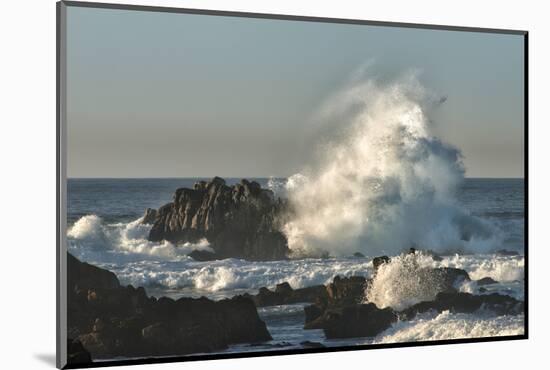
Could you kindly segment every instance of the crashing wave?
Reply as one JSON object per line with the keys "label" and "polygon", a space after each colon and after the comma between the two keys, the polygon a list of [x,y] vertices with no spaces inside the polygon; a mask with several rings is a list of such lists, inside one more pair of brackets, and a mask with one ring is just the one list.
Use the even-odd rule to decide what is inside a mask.
{"label": "crashing wave", "polygon": [[413,245],[435,250],[463,250],[488,251],[496,241],[489,224],[469,214],[458,206],[455,200],[455,193],[463,180],[464,170],[460,151],[432,135],[428,114],[434,105],[438,105],[441,101],[430,96],[413,75],[402,80],[384,85],[372,80],[363,81],[349,86],[330,100],[325,109],[325,117],[346,125],[339,134],[331,135],[335,139],[323,147],[323,152],[310,170],[290,177],[287,182],[286,191],[294,212],[284,227],[291,250],[297,255],[310,255],[326,250],[332,255],[344,255],[358,251],[368,254],[381,253],[393,254]]}

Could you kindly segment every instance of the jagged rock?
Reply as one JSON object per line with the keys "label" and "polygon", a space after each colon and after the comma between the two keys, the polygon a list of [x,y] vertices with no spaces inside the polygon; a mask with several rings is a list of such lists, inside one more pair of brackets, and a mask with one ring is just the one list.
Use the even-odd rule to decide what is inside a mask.
{"label": "jagged rock", "polygon": [[154,209],[150,208],[147,208],[141,221],[142,224],[154,224],[158,215],[158,211]]}
{"label": "jagged rock", "polygon": [[385,255],[384,256],[374,257],[372,261],[374,273],[375,275],[378,270],[378,268],[382,265],[391,261],[390,257],[389,257]]}
{"label": "jagged rock", "polygon": [[483,308],[491,311],[498,315],[516,315],[524,312],[524,303],[510,296],[497,294],[479,295],[473,295],[469,293],[463,293],[459,292],[449,293],[444,292],[437,294],[435,300],[422,302],[412,306],[400,312],[399,316],[404,319],[410,319],[418,314],[433,310],[440,312],[448,310],[457,313],[471,313]]}
{"label": "jagged rock", "polygon": [[327,339],[340,338],[363,337],[371,337],[376,335],[390,327],[393,322],[397,321],[397,316],[391,308],[380,309],[373,303],[359,304],[328,308],[321,316],[311,323],[310,328],[316,328],[323,329]]}
{"label": "jagged rock", "polygon": [[499,282],[489,277],[485,277],[483,278],[476,281],[476,282],[478,286],[482,286],[487,285],[496,284]]}
{"label": "jagged rock", "polygon": [[324,316],[330,311],[341,309],[345,306],[351,306],[359,304],[364,300],[365,290],[370,281],[361,276],[344,277],[336,276],[331,283],[326,286],[326,294],[318,296],[314,304],[310,305],[304,307],[305,319],[304,329],[319,329],[324,328],[322,324],[325,320]]}
{"label": "jagged rock", "polygon": [[367,283],[367,279],[361,276],[344,277],[336,276],[332,283],[328,284],[326,288],[328,296],[329,304],[338,303],[360,303],[364,298],[364,294]]}
{"label": "jagged rock", "polygon": [[197,261],[210,261],[218,259],[217,255],[215,253],[207,251],[201,250],[193,250],[192,252],[187,255]]}
{"label": "jagged rock", "polygon": [[285,236],[281,231],[281,218],[286,206],[282,200],[275,198],[272,190],[264,189],[256,182],[244,180],[232,186],[227,186],[223,179],[216,177],[208,182],[202,181],[195,184],[193,189],[181,188],[176,190],[173,202],[160,207],[149,235],[149,240],[154,241],[167,240],[174,243],[193,242],[206,238],[219,258],[240,258],[252,260],[272,260],[285,259],[289,250]]}
{"label": "jagged rock", "polygon": [[87,351],[79,340],[68,339],[67,348],[67,364],[72,365],[82,365],[91,363],[92,359],[90,353]]}
{"label": "jagged rock", "polygon": [[215,302],[206,298],[182,298],[175,300],[165,297],[158,299],[147,296],[144,288],[123,287],[111,272],[81,262],[69,254],[68,295],[68,332],[74,334],[94,359],[121,356],[131,357],[136,356],[182,355],[190,353],[209,352],[226,348],[229,344],[263,342],[272,339],[265,324],[259,317],[254,303],[248,298],[240,296]]}
{"label": "jagged rock", "polygon": [[327,292],[325,286],[321,285],[308,287],[304,288],[294,289],[286,282],[277,285],[274,291],[271,290],[265,287],[260,288],[257,295],[245,295],[254,301],[254,302],[257,307],[261,307],[299,303],[310,302],[314,302],[319,299],[327,299]]}

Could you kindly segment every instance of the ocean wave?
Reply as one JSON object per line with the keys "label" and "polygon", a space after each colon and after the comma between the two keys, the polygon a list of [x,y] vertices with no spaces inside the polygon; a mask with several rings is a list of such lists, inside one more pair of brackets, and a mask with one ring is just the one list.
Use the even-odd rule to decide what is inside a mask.
{"label": "ocean wave", "polygon": [[[195,244],[174,245],[168,242],[151,242],[146,239],[151,226],[141,224],[140,219],[127,223],[106,223],[97,215],[87,215],[78,220],[67,232],[69,251],[82,260],[104,267],[116,273],[122,283],[162,290],[167,295],[173,294],[206,295],[212,297],[230,296],[242,292],[255,293],[262,286],[272,287],[283,282],[288,282],[294,288],[330,283],[336,275],[370,277],[372,273],[371,257],[359,258],[338,257],[325,259],[311,258],[281,261],[252,262],[238,259],[231,259],[203,262],[193,260],[186,255],[195,249],[210,250],[207,241]],[[418,264],[424,267],[454,267],[466,270],[474,280],[489,276],[501,283],[486,287],[489,291],[512,295],[519,299],[523,299],[524,256],[476,255],[455,255],[443,257],[441,261],[435,261],[428,255],[420,254],[415,257]],[[371,299],[381,306],[401,307],[432,297],[435,293],[425,286],[416,285],[414,271],[409,271],[397,262],[404,257],[394,257],[395,262],[383,267],[374,282]],[[461,291],[475,292],[478,287],[473,282],[460,287]]]}
{"label": "ocean wave", "polygon": [[69,251],[82,259],[105,263],[122,262],[130,260],[150,259],[159,260],[179,260],[188,259],[187,255],[194,250],[203,250],[212,251],[207,241],[203,240],[198,243],[186,243],[178,246],[167,241],[158,243],[146,240],[152,225],[141,224],[141,218],[128,223],[118,223],[106,224],[98,215],[87,215],[77,220],[67,233]]}
{"label": "ocean wave", "polygon": [[412,321],[400,321],[376,337],[373,343],[396,343],[437,340],[492,337],[500,336],[519,335],[524,334],[524,315],[510,316],[488,316],[465,314],[454,314],[447,311],[434,315],[420,315]]}
{"label": "ocean wave", "polygon": [[324,109],[323,120],[338,123],[339,135],[331,135],[331,141],[325,143],[318,159],[307,170],[292,176],[287,181],[286,190],[293,212],[284,228],[291,249],[295,255],[318,255],[323,252],[336,256],[347,255],[357,251],[367,254],[395,254],[414,245],[439,251],[458,250],[477,252],[486,252],[503,241],[492,222],[474,216],[458,205],[456,194],[464,178],[462,155],[458,149],[440,140],[431,133],[430,111],[443,101],[428,93],[412,74],[387,84],[382,84],[373,79],[356,80],[327,102]]}

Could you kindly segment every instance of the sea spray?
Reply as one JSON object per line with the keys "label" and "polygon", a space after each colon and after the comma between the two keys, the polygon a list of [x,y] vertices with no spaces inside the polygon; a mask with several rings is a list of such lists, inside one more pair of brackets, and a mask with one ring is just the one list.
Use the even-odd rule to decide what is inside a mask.
{"label": "sea spray", "polygon": [[405,254],[393,257],[389,263],[385,263],[380,266],[365,292],[366,301],[374,303],[380,308],[390,307],[397,310],[402,310],[410,306],[423,301],[432,301],[442,289],[443,285],[443,275],[432,273],[433,260],[431,256],[426,255],[419,253],[415,254]]}
{"label": "sea spray", "polygon": [[111,262],[115,263],[141,259],[176,260],[188,259],[187,255],[194,250],[212,251],[207,240],[203,239],[196,243],[186,243],[179,245],[175,245],[167,241],[157,242],[152,242],[147,239],[151,226],[142,223],[140,218],[127,223],[106,224],[101,217],[94,215],[88,215],[77,220],[67,233],[69,251],[84,261],[90,260],[95,261]]}
{"label": "sea spray", "polygon": [[461,209],[455,201],[455,194],[463,179],[464,171],[460,151],[431,134],[428,112],[444,100],[433,98],[420,84],[414,74],[400,80],[385,84],[370,80],[355,82],[333,97],[323,109],[323,115],[344,126],[341,133],[325,145],[317,163],[313,163],[308,170],[288,178],[286,191],[293,212],[283,228],[294,256],[314,256],[327,252],[333,255],[346,255],[358,251],[372,255],[378,253],[394,254],[413,245],[436,250],[489,249],[494,243],[490,226]]}

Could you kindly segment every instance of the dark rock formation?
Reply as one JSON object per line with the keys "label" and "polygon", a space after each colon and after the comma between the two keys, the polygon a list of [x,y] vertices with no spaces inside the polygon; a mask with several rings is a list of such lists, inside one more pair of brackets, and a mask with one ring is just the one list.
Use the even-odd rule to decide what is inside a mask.
{"label": "dark rock formation", "polygon": [[72,365],[83,365],[91,363],[92,359],[90,353],[83,347],[82,343],[78,340],[68,339],[67,348],[67,364]]}
{"label": "dark rock formation", "polygon": [[218,259],[218,256],[214,253],[208,251],[200,250],[193,250],[188,256],[192,258],[197,261],[210,261]]}
{"label": "dark rock formation", "polygon": [[202,181],[195,184],[193,189],[183,188],[177,189],[173,201],[159,208],[148,240],[154,241],[167,240],[174,243],[187,242],[196,242],[204,238],[208,240],[218,258],[240,258],[252,260],[273,260],[284,259],[289,251],[285,235],[281,231],[281,216],[286,206],[282,200],[275,198],[271,190],[263,189],[257,182],[244,180],[232,186],[227,186],[223,179],[216,177],[208,182]]}
{"label": "dark rock formation", "polygon": [[257,307],[264,307],[269,306],[291,304],[309,302],[314,302],[319,299],[327,297],[327,292],[325,286],[321,285],[297,289],[294,289],[286,282],[277,285],[274,291],[270,290],[265,287],[260,288],[258,295],[244,295],[252,299]]}
{"label": "dark rock formation", "polygon": [[[366,309],[362,308],[356,309],[359,311],[352,311],[353,307],[361,306],[364,299],[364,294],[368,281],[365,277],[357,276],[343,278],[336,276],[332,282],[326,286],[326,296],[319,296],[314,304],[304,307],[305,319],[304,329],[328,329],[334,337],[339,337],[344,333],[336,334],[334,327],[335,323],[339,321],[335,317],[346,317],[349,315],[360,315],[366,313]],[[350,332],[349,336],[356,336],[354,332]]]}
{"label": "dark rock formation", "polygon": [[79,261],[69,254],[68,259],[68,319],[69,337],[77,338],[93,358],[106,358],[118,356],[141,356],[178,355],[219,350],[236,343],[252,343],[268,341],[271,337],[264,322],[259,318],[255,305],[250,299],[240,296],[215,302],[203,297],[198,299],[182,298],[175,300],[165,297],[158,299],[147,296],[143,288],[125,287],[120,285],[115,275],[110,272]]}
{"label": "dark rock formation", "polygon": [[316,326],[322,328],[325,334],[328,339],[337,338],[364,337],[369,337],[374,336],[390,327],[393,322],[397,321],[397,316],[391,308],[380,309],[373,303],[367,304],[359,304],[340,307],[334,307],[327,309],[321,317],[317,319]]}
{"label": "dark rock formation", "polygon": [[353,257],[358,258],[365,258],[365,255],[360,252],[355,252],[353,255]]}
{"label": "dark rock formation", "polygon": [[404,310],[399,313],[399,317],[403,319],[410,319],[418,314],[433,310],[440,312],[448,310],[455,313],[471,313],[481,309],[489,310],[498,315],[516,315],[524,312],[524,303],[510,296],[497,294],[481,295],[474,295],[467,293],[458,293],[460,292],[450,293],[442,292],[437,295],[434,301],[429,301],[421,302]]}
{"label": "dark rock formation", "polygon": [[465,270],[461,269],[454,268],[448,267],[442,267],[440,268],[433,268],[421,269],[425,271],[429,273],[427,274],[433,276],[432,281],[436,280],[440,285],[439,290],[443,292],[447,292],[456,291],[456,285],[462,282],[466,281],[470,281],[469,274]]}
{"label": "dark rock formation", "polygon": [[374,273],[375,275],[378,270],[378,268],[382,265],[386,263],[389,263],[391,259],[387,256],[386,255],[382,256],[376,257],[372,260]]}
{"label": "dark rock formation", "polygon": [[480,286],[488,285],[497,284],[498,282],[490,277],[485,277],[476,281],[477,285]]}
{"label": "dark rock formation", "polygon": [[158,214],[157,210],[151,208],[147,208],[142,219],[141,223],[144,224],[154,224],[158,215]]}

